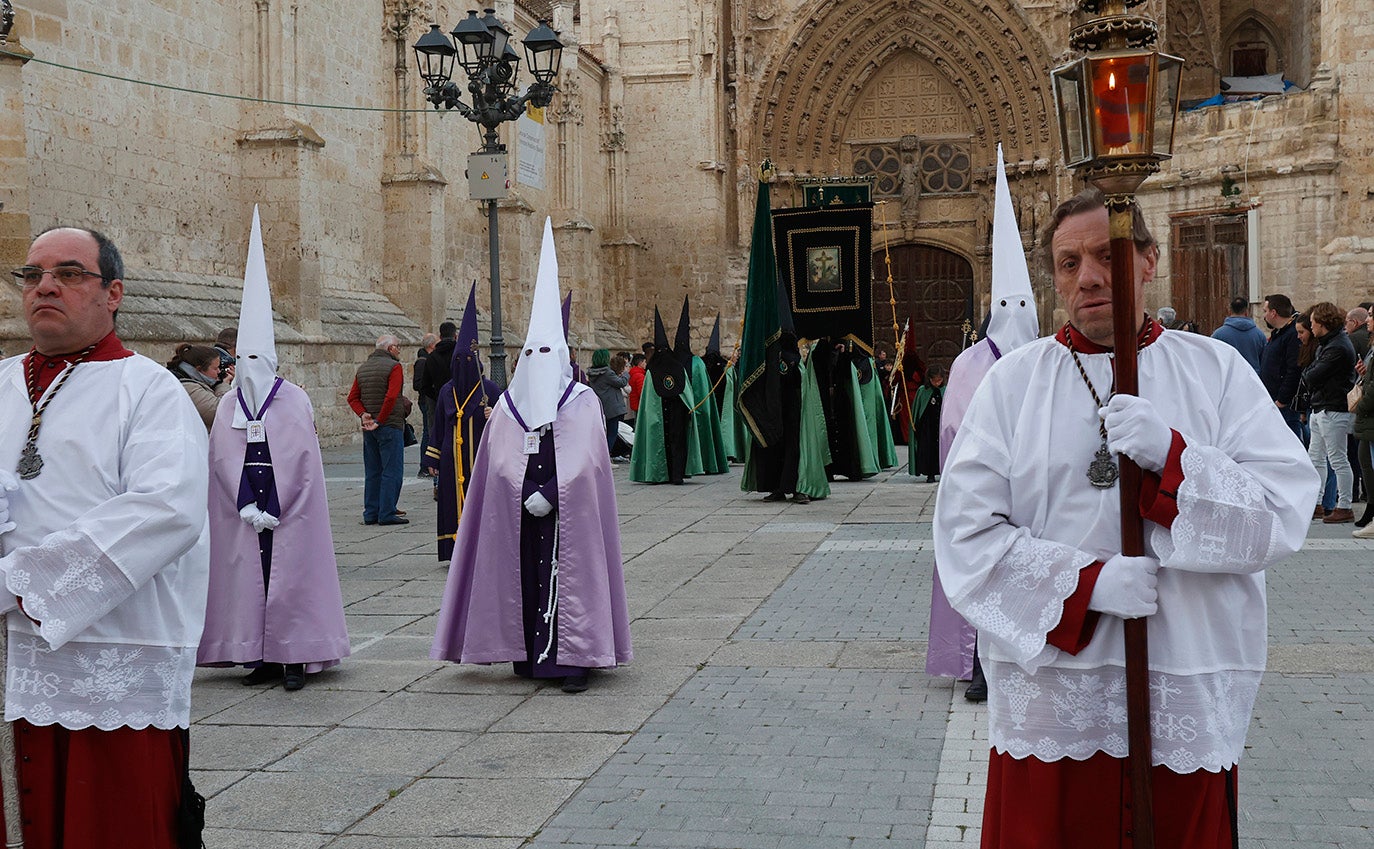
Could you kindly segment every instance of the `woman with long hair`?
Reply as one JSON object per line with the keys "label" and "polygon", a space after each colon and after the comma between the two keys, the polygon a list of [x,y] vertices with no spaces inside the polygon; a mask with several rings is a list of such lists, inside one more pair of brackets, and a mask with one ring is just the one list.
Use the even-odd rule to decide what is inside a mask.
{"label": "woman with long hair", "polygon": [[182,384],[194,404],[204,423],[208,433],[212,425],[220,399],[215,393],[214,388],[221,375],[221,361],[219,351],[211,347],[183,343],[176,348],[173,358],[165,365]]}

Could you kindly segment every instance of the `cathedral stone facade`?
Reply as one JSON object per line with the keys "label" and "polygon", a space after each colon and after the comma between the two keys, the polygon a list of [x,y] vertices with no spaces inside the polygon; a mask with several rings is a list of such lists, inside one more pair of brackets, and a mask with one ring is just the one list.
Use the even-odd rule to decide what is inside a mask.
{"label": "cathedral stone facade", "polygon": [[[1063,0],[500,0],[494,8],[518,38],[546,17],[567,43],[552,105],[502,132],[511,152],[512,187],[498,206],[503,323],[509,345],[522,341],[544,216],[555,224],[563,289],[573,292],[572,341],[579,349],[635,347],[649,337],[655,304],[671,317],[690,295],[698,350],[718,311],[728,347],[738,334],[757,170],[765,156],[775,163],[774,204],[797,206],[807,182],[856,175],[871,181],[875,198],[875,326],[878,339],[892,341],[892,315],[912,320],[929,359],[952,358],[963,322],[976,326],[987,306],[992,169],[1000,142],[1028,251],[1054,204],[1078,188],[1059,151],[1048,71],[1065,59],[1076,4]],[[474,280],[484,318],[490,305],[486,213],[469,195],[465,158],[480,145],[476,127],[456,113],[435,113],[424,100],[411,46],[433,21],[452,29],[467,9],[446,0],[252,0],[129,0],[117,13],[95,0],[36,0],[22,5],[0,66],[0,255],[18,265],[32,233],[58,223],[82,223],[108,232],[126,252],[129,296],[119,318],[122,336],[140,352],[165,360],[179,340],[205,341],[235,320],[252,205],[261,208],[284,374],[311,391],[323,438],[346,442],[356,429],[343,400],[353,372],[379,333],[394,332],[409,344],[457,312]],[[1149,0],[1143,9],[1161,25],[1162,49],[1186,59],[1183,99],[1194,104],[1275,73],[1292,83],[1287,93],[1184,111],[1178,119],[1174,158],[1139,196],[1164,251],[1148,306],[1174,305],[1181,317],[1215,325],[1230,297],[1286,292],[1301,306],[1328,299],[1344,307],[1370,299],[1374,279],[1374,26],[1366,0]],[[0,347],[13,354],[27,345],[16,287],[0,293]],[[1058,323],[1047,277],[1034,267],[1045,329]]]}

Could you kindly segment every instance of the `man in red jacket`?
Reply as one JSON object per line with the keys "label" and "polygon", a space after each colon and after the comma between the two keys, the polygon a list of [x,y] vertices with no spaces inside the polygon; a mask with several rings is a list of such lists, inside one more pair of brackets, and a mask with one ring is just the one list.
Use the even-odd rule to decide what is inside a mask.
{"label": "man in red jacket", "polygon": [[399,361],[400,343],[396,337],[388,334],[379,338],[373,352],[359,368],[348,397],[349,406],[360,416],[363,438],[365,479],[363,525],[408,525],[403,512],[396,509],[401,487],[404,465],[404,425],[410,402],[402,394],[404,370]]}

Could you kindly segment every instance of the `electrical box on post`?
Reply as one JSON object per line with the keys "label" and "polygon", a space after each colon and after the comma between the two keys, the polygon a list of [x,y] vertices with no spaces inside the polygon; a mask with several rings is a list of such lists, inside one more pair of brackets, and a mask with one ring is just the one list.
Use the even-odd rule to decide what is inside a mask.
{"label": "electrical box on post", "polygon": [[470,198],[474,200],[497,200],[505,198],[509,189],[508,160],[506,153],[474,153],[469,155],[467,166],[467,174],[470,191]]}

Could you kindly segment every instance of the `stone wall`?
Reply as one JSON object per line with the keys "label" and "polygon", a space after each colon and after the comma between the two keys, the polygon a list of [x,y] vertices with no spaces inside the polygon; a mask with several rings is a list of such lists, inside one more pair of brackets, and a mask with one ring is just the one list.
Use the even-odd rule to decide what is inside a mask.
{"label": "stone wall", "polygon": [[[311,389],[325,440],[354,438],[342,393],[379,332],[397,332],[409,347],[444,318],[457,318],[473,280],[484,318],[491,308],[485,208],[467,197],[466,156],[480,144],[477,128],[457,114],[436,114],[423,99],[410,46],[433,19],[450,30],[466,6],[401,0],[262,0],[228,6],[208,0],[129,0],[116,14],[97,0],[35,0],[19,7],[15,38],[37,61],[0,58],[0,256],[17,265],[31,233],[62,220],[106,229],[126,251],[131,297],[120,324],[130,343],[163,359],[181,338],[206,338],[235,315],[252,204],[260,203],[286,377]],[[595,347],[634,348],[650,335],[655,304],[673,325],[684,295],[693,301],[694,346],[701,347],[718,310],[727,349],[738,335],[757,164],[770,156],[784,175],[774,203],[788,203],[786,180],[851,172],[858,129],[875,114],[907,136],[926,133],[913,110],[881,88],[901,67],[937,77],[932,93],[956,100],[973,161],[971,191],[951,197],[890,198],[888,238],[955,250],[975,267],[977,314],[987,298],[990,166],[1002,141],[1028,250],[1051,205],[1076,189],[1061,163],[1045,71],[1065,58],[1071,5],[1047,0],[986,4],[972,0],[638,0],[540,0],[567,42],[558,94],[545,115],[543,185],[517,184],[499,207],[503,326],[508,345],[519,345],[527,316],[544,218],[554,222],[563,288],[574,296],[572,342],[585,354]],[[1374,38],[1367,0],[1323,0],[1261,8],[1252,0],[1150,0],[1143,9],[1160,19],[1168,46],[1192,62],[1189,82],[1200,96],[1214,89],[1229,27],[1258,11],[1273,27],[1303,93],[1181,115],[1174,159],[1141,193],[1153,227],[1167,240],[1171,215],[1258,204],[1262,287],[1289,291],[1300,305],[1328,297],[1343,305],[1368,298],[1374,253],[1374,81],[1367,46]],[[16,289],[0,291],[0,347],[26,348]],[[536,23],[524,4],[502,0],[495,7],[519,38]],[[78,73],[43,61],[245,99],[214,97]],[[1037,276],[1047,328],[1055,321],[1046,281]],[[516,168],[522,152],[508,125],[502,130]],[[1168,244],[1155,292],[1169,291]],[[1224,178],[1243,187],[1238,199],[1220,196]]]}

